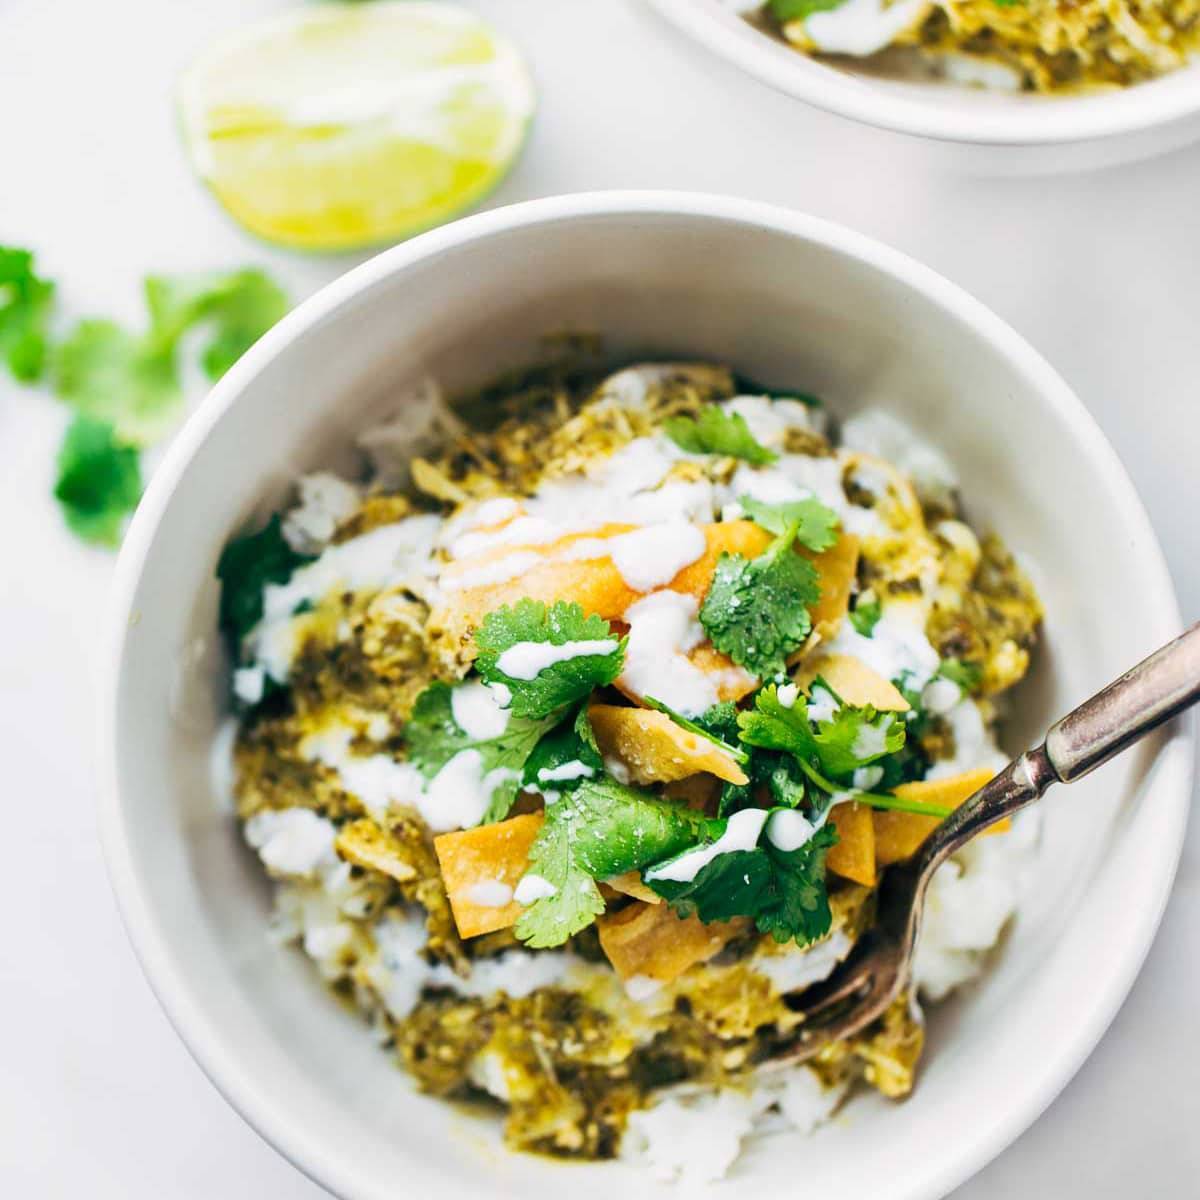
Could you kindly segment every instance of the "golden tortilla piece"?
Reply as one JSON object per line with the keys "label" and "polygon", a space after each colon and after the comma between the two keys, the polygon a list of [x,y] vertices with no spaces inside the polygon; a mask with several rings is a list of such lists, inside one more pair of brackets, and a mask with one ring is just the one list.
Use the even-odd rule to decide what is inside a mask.
{"label": "golden tortilla piece", "polygon": [[865,886],[873,886],[876,881],[876,857],[875,834],[871,811],[867,806],[853,802],[845,802],[834,805],[828,820],[838,830],[839,840],[827,853],[826,864],[829,870]]}
{"label": "golden tortilla piece", "polygon": [[906,712],[911,707],[896,687],[857,658],[841,654],[826,654],[818,657],[797,677],[797,682],[807,691],[816,677],[820,675],[845,703],[860,707],[870,705],[879,711]]}
{"label": "golden tortilla piece", "polygon": [[599,704],[589,707],[588,716],[601,753],[618,759],[627,766],[634,782],[641,784],[673,781],[704,772],[738,785],[748,783],[748,778],[731,754],[714,745],[711,741],[678,725],[665,713],[644,709]]}
{"label": "golden tortilla piece", "polygon": [[[543,821],[541,812],[511,817],[505,821],[440,835],[433,840],[459,936],[470,938],[514,925],[523,910],[510,896],[527,869],[530,849]],[[508,899],[504,900],[504,889],[508,889]]]}
{"label": "golden tortilla piece", "polygon": [[747,922],[740,920],[705,925],[697,917],[679,918],[668,905],[653,905],[636,901],[621,910],[598,918],[597,926],[601,947],[619,976],[624,980],[641,976],[661,984],[670,983],[690,967],[713,957],[735,936],[746,928]]}
{"label": "golden tortilla piece", "polygon": [[[911,856],[940,822],[939,818],[904,812],[876,811],[873,815],[876,860],[880,866],[904,860]],[[987,768],[981,768],[948,778],[905,783],[894,789],[896,796],[956,809],[993,777],[994,772]],[[985,831],[989,834],[1004,832],[1011,828],[1011,819],[1007,818]]]}
{"label": "golden tortilla piece", "polygon": [[346,824],[339,830],[335,842],[335,849],[342,858],[358,866],[378,871],[401,883],[416,879],[417,872],[409,857],[403,842],[367,817]]}

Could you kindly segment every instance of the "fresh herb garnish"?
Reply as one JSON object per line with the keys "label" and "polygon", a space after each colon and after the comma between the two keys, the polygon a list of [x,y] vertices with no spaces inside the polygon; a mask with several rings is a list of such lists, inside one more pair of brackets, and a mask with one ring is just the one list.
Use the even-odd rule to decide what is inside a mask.
{"label": "fresh herb garnish", "polygon": [[137,449],[119,442],[109,424],[78,416],[69,427],[58,456],[58,473],[54,492],[69,527],[84,540],[109,545],[118,544],[125,518],[136,507],[142,492],[142,482]]}
{"label": "fresh herb garnish", "polygon": [[775,19],[782,23],[804,19],[817,12],[829,11],[841,6],[846,0],[768,0],[767,9]]}
{"label": "fresh herb garnish", "polygon": [[[606,621],[595,615],[586,615],[579,604],[557,601],[548,608],[544,603],[526,598],[514,605],[500,608],[487,615],[475,635],[479,653],[475,667],[488,683],[503,683],[511,692],[511,711],[518,717],[543,717],[585,697],[598,687],[605,686],[619,675],[624,661],[625,639],[618,639]],[[589,651],[547,663],[539,671],[527,671],[524,660],[538,661],[540,647],[566,647],[571,651],[582,649],[577,643],[584,643]]]}
{"label": "fresh herb garnish", "polygon": [[832,922],[825,882],[825,855],[837,841],[836,828],[825,825],[796,850],[784,851],[773,844],[765,830],[757,847],[717,855],[687,883],[647,877],[646,884],[669,901],[681,916],[696,915],[702,922],[725,921],[741,916],[753,918],[760,933],[770,933],[778,943],[794,940],[803,946],[827,934]]}
{"label": "fresh herb garnish", "polygon": [[211,327],[211,339],[202,353],[202,363],[210,378],[216,379],[263,333],[288,310],[283,292],[260,270],[251,269],[196,277],[148,277],[144,285],[150,325],[144,334],[133,334],[114,321],[90,319],[80,322],[55,353],[55,389],[60,398],[85,415],[111,423],[122,438],[133,444],[150,444],[165,435],[180,417],[184,400],[177,349],[186,333],[201,324]]}
{"label": "fresh herb garnish", "polygon": [[[584,779],[599,776],[603,771],[603,761],[589,721],[586,701],[538,742],[523,765],[522,786],[539,791],[560,793],[577,787]],[[541,779],[540,773],[545,772],[550,775],[573,763],[581,764],[592,773],[572,777]]]}
{"label": "fresh herb garnish", "polygon": [[212,381],[220,378],[259,338],[285,315],[289,307],[288,298],[281,288],[262,270],[250,268],[235,271],[191,276],[168,277],[154,276],[147,278],[145,288],[152,329],[158,341],[176,342],[187,331],[199,325],[208,325],[209,335],[201,355],[201,366]]}
{"label": "fresh herb garnish", "polygon": [[54,283],[37,276],[34,267],[34,255],[29,251],[13,247],[0,246],[0,355],[15,379],[23,383],[34,383],[42,376],[47,356],[47,333],[54,295]]}
{"label": "fresh herb garnish", "polygon": [[821,597],[817,569],[794,551],[794,527],[790,527],[767,547],[763,554],[751,560],[740,554],[721,553],[699,614],[702,627],[715,647],[760,678],[773,676],[784,671],[787,656],[803,642],[811,630],[810,609]]}
{"label": "fresh herb garnish", "polygon": [[426,779],[432,779],[456,754],[471,750],[479,752],[481,770],[485,776],[494,771],[488,805],[481,820],[484,824],[504,819],[518,792],[526,763],[538,742],[555,726],[554,717],[537,720],[511,716],[504,731],[493,739],[472,738],[454,719],[451,686],[439,681],[426,688],[417,699],[411,716],[403,731],[403,738],[409,752],[409,759]]}
{"label": "fresh herb garnish", "polygon": [[871,592],[871,599],[863,599],[868,594],[864,593],[859,599],[855,606],[848,614],[852,627],[863,637],[873,637],[874,630],[882,616],[882,604]]}
{"label": "fresh herb garnish", "polygon": [[219,611],[219,625],[235,650],[245,635],[259,622],[263,614],[263,592],[266,585],[286,582],[297,568],[312,559],[293,550],[283,536],[279,515],[273,515],[265,526],[255,533],[236,538],[226,545],[217,564],[216,574],[221,583]]}
{"label": "fresh herb garnish", "polygon": [[964,661],[957,658],[946,658],[941,660],[938,671],[939,675],[955,683],[966,693],[973,693],[979,686],[983,677],[983,667],[977,663]]}
{"label": "fresh herb garnish", "polygon": [[[870,706],[839,705],[830,720],[812,721],[805,697],[798,696],[790,708],[780,702],[775,684],[757,692],[755,708],[739,715],[743,743],[790,755],[809,782],[826,795],[839,795],[853,789],[853,799],[875,808],[945,817],[951,810],[887,794],[852,788],[852,775],[857,768],[879,762],[885,765],[905,750],[906,726],[897,713],[879,713]],[[835,695],[820,679],[813,684]]]}
{"label": "fresh herb garnish", "polygon": [[814,552],[821,552],[830,548],[837,540],[838,517],[836,513],[814,497],[807,497],[799,500],[770,503],[757,500],[747,494],[739,497],[739,503],[746,516],[768,532],[778,536],[783,536],[794,530],[791,536],[795,542]]}
{"label": "fresh herb garnish", "polygon": [[546,807],[545,820],[530,852],[530,870],[557,888],[555,894],[537,900],[523,912],[516,925],[516,937],[536,949],[558,945],[591,923],[605,906],[596,882],[670,858],[687,848],[718,837],[724,823],[617,782],[608,777],[585,780],[577,787]]}
{"label": "fresh herb garnish", "polygon": [[777,461],[778,455],[758,442],[741,414],[715,405],[709,405],[701,409],[697,417],[673,416],[663,423],[663,431],[681,448],[691,453],[720,455],[737,458],[756,466],[767,465]]}

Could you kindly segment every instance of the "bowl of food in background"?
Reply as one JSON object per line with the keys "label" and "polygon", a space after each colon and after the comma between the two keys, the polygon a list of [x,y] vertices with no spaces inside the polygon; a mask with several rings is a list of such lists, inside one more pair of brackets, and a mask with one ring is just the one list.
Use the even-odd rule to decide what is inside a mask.
{"label": "bowl of food in background", "polygon": [[841,4],[819,0],[653,0],[659,11],[689,37],[766,83],[819,108],[874,127],[920,138],[933,161],[991,172],[1050,172],[1101,166],[1146,157],[1184,145],[1200,133],[1200,17],[1192,0],[1112,6],[993,0],[941,4],[926,0],[846,0]]}

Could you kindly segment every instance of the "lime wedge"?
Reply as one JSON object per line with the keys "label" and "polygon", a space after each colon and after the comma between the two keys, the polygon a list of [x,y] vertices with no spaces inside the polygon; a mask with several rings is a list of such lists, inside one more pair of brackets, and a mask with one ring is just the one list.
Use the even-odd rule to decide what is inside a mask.
{"label": "lime wedge", "polygon": [[515,48],[474,15],[452,5],[402,0],[365,5],[307,8],[255,26],[212,49],[190,67],[180,83],[180,106],[184,133],[193,165],[232,216],[249,230],[272,241],[307,249],[338,250],[398,239],[440,223],[480,200],[501,180],[519,153],[535,102],[529,73]]}

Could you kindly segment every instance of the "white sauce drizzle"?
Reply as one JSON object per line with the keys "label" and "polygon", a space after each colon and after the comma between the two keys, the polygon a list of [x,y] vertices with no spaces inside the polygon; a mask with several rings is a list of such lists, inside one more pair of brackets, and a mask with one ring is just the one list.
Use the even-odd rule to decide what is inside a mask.
{"label": "white sauce drizzle", "polygon": [[724,833],[715,842],[684,854],[670,862],[646,871],[646,879],[665,880],[677,882],[692,882],[700,871],[721,854],[753,849],[756,844],[768,815],[763,809],[743,809],[729,818]]}
{"label": "white sauce drizzle", "polygon": [[611,655],[617,651],[620,642],[610,639],[569,641],[560,645],[543,642],[519,642],[502,652],[497,661],[497,670],[514,679],[531,680],[551,666],[580,657]]}
{"label": "white sauce drizzle", "polygon": [[630,628],[624,669],[619,681],[622,687],[639,696],[650,694],[688,717],[699,715],[718,701],[718,681],[691,663],[685,654],[704,640],[704,632],[696,618],[699,602],[690,595],[665,590],[653,593],[630,606],[623,615]]}
{"label": "white sauce drizzle", "polygon": [[464,893],[465,899],[477,906],[487,908],[503,908],[512,902],[514,894],[512,886],[498,879],[490,879],[474,882]]}
{"label": "white sauce drizzle", "polygon": [[562,558],[574,560],[610,557],[624,582],[635,591],[645,592],[669,583],[681,571],[704,556],[707,544],[703,531],[693,524],[677,521],[669,521],[606,539],[586,539],[571,546]]}
{"label": "white sauce drizzle", "polygon": [[886,7],[881,0],[847,0],[837,8],[811,14],[804,22],[804,32],[820,51],[828,53],[867,57],[885,48],[900,34],[923,19],[929,8],[929,0],[900,0]]}
{"label": "white sauce drizzle", "polygon": [[579,760],[572,760],[551,768],[540,768],[537,774],[538,782],[543,783],[560,782],[593,777],[595,773],[593,768]]}
{"label": "white sauce drizzle", "polygon": [[527,873],[519,881],[513,895],[513,899],[522,906],[528,906],[540,899],[552,897],[557,894],[558,888],[542,876],[535,873]]}
{"label": "white sauce drizzle", "polygon": [[820,723],[826,723],[834,720],[840,707],[831,692],[817,684],[811,690],[807,709],[809,720]]}
{"label": "white sauce drizzle", "polygon": [[474,741],[485,741],[492,740],[502,735],[508,727],[509,713],[501,704],[501,700],[490,687],[478,679],[455,686],[451,691],[451,708],[455,723]]}
{"label": "white sauce drizzle", "polygon": [[798,849],[809,841],[818,829],[801,812],[790,809],[784,809],[772,814],[767,824],[766,836],[775,847],[784,852],[790,852]]}

